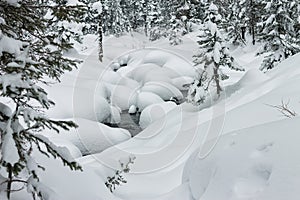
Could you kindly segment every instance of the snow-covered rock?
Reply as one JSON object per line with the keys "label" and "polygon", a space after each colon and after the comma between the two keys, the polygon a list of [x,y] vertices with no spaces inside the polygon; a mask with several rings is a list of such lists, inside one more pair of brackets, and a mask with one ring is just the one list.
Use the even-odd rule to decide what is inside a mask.
{"label": "snow-covered rock", "polygon": [[121,122],[121,117],[120,113],[122,112],[121,109],[114,106],[111,106],[111,112],[110,116],[107,121],[109,123],[113,124],[117,124]]}
{"label": "snow-covered rock", "polygon": [[98,94],[97,91],[89,90],[81,88],[77,88],[73,90],[71,87],[60,87],[58,88],[54,88],[50,90],[49,94],[50,98],[56,102],[56,105],[47,111],[48,116],[54,118],[58,118],[62,119],[75,117],[88,119],[91,120],[101,122],[105,121],[110,115],[110,106],[105,98]]}
{"label": "snow-covered rock", "polygon": [[148,64],[142,64],[137,67],[130,72],[128,76],[128,77],[133,79],[139,82],[143,82],[145,79],[145,78],[149,72],[155,69],[159,68],[160,67],[154,64],[146,63]]}
{"label": "snow-covered rock", "polygon": [[174,86],[173,85],[166,82],[158,81],[154,81],[156,82],[149,82],[144,85],[141,90],[141,91],[146,92],[151,92],[156,94],[162,98],[164,100],[169,100],[173,97],[175,97],[179,100],[183,99],[183,94]]}
{"label": "snow-covered rock", "polygon": [[180,76],[182,77],[173,78],[172,80],[172,84],[180,90],[187,90],[189,85],[193,83],[194,80],[195,79],[187,76]]}
{"label": "snow-covered rock", "polygon": [[135,105],[131,105],[128,111],[129,114],[135,114],[138,110],[136,106]]}
{"label": "snow-covered rock", "polygon": [[173,102],[162,102],[164,103],[159,103],[150,105],[148,106],[141,112],[140,119],[139,123],[141,128],[144,129],[150,125],[153,122],[165,116],[168,112],[176,107],[176,104]]}
{"label": "snow-covered rock", "polygon": [[77,119],[69,119],[74,121],[79,127],[77,129],[73,129],[69,131],[61,131],[58,135],[50,131],[45,131],[45,134],[50,138],[58,139],[62,139],[70,142],[76,146],[80,150],[83,155],[98,153],[114,145],[127,140],[131,138],[130,133],[126,130],[118,128],[112,128],[105,125],[101,123],[96,122],[85,119],[75,118]]}
{"label": "snow-covered rock", "polygon": [[107,85],[107,87],[110,91],[111,93],[110,100],[111,104],[118,107],[122,110],[126,110],[129,109],[130,106],[136,103],[137,89],[133,89],[125,86],[119,85]]}
{"label": "snow-covered rock", "polygon": [[[77,147],[71,142],[65,139],[59,137],[59,135],[55,135],[58,137],[55,137],[51,138],[51,142],[53,142],[56,146],[61,147],[63,147],[67,148],[73,158],[78,158],[82,157],[82,154],[78,147]],[[72,134],[71,132],[70,134]]]}
{"label": "snow-covered rock", "polygon": [[140,111],[141,111],[148,106],[152,104],[159,103],[160,103],[164,102],[162,98],[155,94],[150,92],[142,92],[138,94],[137,99],[137,104],[136,104],[139,110]]}

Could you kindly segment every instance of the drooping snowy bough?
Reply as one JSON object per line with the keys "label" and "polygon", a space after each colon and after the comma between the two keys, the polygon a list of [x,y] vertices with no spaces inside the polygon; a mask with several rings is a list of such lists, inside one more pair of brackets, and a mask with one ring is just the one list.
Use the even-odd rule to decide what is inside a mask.
{"label": "drooping snowy bough", "polygon": [[33,155],[34,152],[39,152],[47,156],[61,159],[64,165],[68,166],[73,170],[82,169],[73,159],[65,148],[55,146],[45,137],[40,134],[45,128],[52,129],[58,132],[60,128],[67,130],[77,125],[70,121],[59,121],[53,120],[44,115],[44,111],[55,103],[47,98],[47,92],[41,87],[53,80],[57,81],[64,72],[72,70],[77,65],[78,61],[64,57],[63,53],[72,47],[71,38],[79,35],[72,30],[73,25],[77,23],[85,11],[84,5],[68,5],[66,1],[44,1],[22,0],[0,0],[0,93],[1,97],[0,110],[0,199],[10,199],[12,191],[21,190],[14,185],[24,184],[22,188],[26,187],[28,192],[32,194],[33,199],[39,198],[44,199],[53,199],[50,189],[39,182],[39,172],[46,169],[41,164],[37,163]]}

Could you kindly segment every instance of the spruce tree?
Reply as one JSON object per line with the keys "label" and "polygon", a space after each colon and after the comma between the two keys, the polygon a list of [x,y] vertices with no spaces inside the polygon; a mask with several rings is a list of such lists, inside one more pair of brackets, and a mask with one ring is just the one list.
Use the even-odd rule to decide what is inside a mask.
{"label": "spruce tree", "polygon": [[262,54],[265,53],[265,57],[261,66],[261,70],[266,70],[271,69],[277,64],[283,60],[299,52],[300,52],[300,48],[299,43],[300,40],[297,36],[297,29],[298,17],[292,13],[298,12],[298,5],[295,1],[281,0],[273,0],[271,1],[266,1],[265,8],[266,12],[263,16],[263,22],[261,23],[261,27],[262,31],[260,32],[259,37],[260,41],[264,44],[262,50],[258,53]]}
{"label": "spruce tree", "polygon": [[[42,185],[39,181],[39,169],[46,170],[41,164],[37,163],[32,155],[34,151],[50,156],[61,159],[64,164],[75,170],[80,169],[80,166],[73,160],[68,151],[63,148],[56,147],[47,138],[42,135],[42,131],[47,128],[59,132],[59,129],[69,129],[76,126],[72,121],[66,121],[54,120],[47,117],[43,111],[47,110],[54,102],[47,98],[47,92],[42,88],[43,84],[49,84],[49,80],[53,79],[58,81],[60,77],[65,71],[69,71],[77,66],[78,61],[63,56],[63,53],[72,47],[71,38],[78,38],[78,34],[70,29],[69,23],[79,23],[78,19],[82,19],[85,9],[83,5],[69,5],[65,0],[45,1],[26,0],[18,1],[14,1],[0,0],[0,96],[8,101],[0,102],[0,164],[2,180],[6,180],[1,183],[1,187],[6,186],[6,189],[2,190],[0,196],[10,200],[13,186],[16,183],[24,183],[28,192],[32,194],[34,200],[37,196],[43,199],[48,199],[49,195],[47,189],[40,186]],[[14,105],[9,106],[3,102],[10,102]],[[6,193],[4,197],[2,192]]]}
{"label": "spruce tree", "polygon": [[199,77],[190,88],[188,94],[188,101],[197,105],[203,103],[207,97],[209,89],[216,89],[216,95],[219,97],[221,94],[222,89],[221,84],[221,80],[228,77],[222,73],[221,68],[226,67],[237,70],[243,70],[235,64],[232,56],[230,56],[228,49],[225,44],[225,40],[219,28],[220,28],[221,16],[218,12],[218,8],[215,4],[211,3],[207,12],[206,21],[201,30],[201,34],[197,37],[199,37],[198,45],[199,43],[199,53],[194,56],[194,61],[195,65],[198,69],[199,73]]}

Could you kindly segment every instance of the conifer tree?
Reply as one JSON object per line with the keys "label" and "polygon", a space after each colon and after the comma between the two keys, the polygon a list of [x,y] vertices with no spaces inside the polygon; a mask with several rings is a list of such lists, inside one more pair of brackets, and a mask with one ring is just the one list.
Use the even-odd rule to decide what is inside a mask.
{"label": "conifer tree", "polygon": [[52,129],[58,132],[61,128],[67,130],[76,126],[72,121],[66,121],[54,120],[47,117],[43,112],[55,103],[47,98],[47,92],[42,88],[43,84],[49,84],[48,80],[54,79],[58,81],[60,77],[65,71],[69,71],[76,67],[78,61],[63,56],[63,53],[72,47],[71,38],[78,38],[78,34],[71,29],[69,23],[78,23],[85,11],[85,7],[81,5],[69,5],[65,0],[45,1],[26,0],[18,1],[14,1],[0,0],[0,96],[6,99],[14,105],[9,106],[4,103],[0,103],[0,157],[1,179],[6,181],[1,183],[1,188],[5,187],[0,193],[1,199],[5,191],[5,198],[10,200],[13,187],[15,183],[24,183],[28,192],[32,194],[33,199],[39,198],[44,199],[50,198],[47,190],[39,180],[39,169],[46,170],[43,166],[35,161],[31,154],[36,151],[49,156],[61,159],[64,164],[75,170],[80,169],[80,166],[75,162],[66,149],[57,147],[40,133],[45,129]]}
{"label": "conifer tree", "polygon": [[265,7],[266,12],[263,16],[263,19],[261,25],[262,30],[259,35],[259,38],[264,45],[260,53],[266,53],[265,58],[261,67],[261,70],[265,70],[272,69],[276,64],[289,57],[299,52],[300,52],[300,48],[299,43],[300,40],[297,36],[297,29],[298,17],[292,13],[298,12],[298,5],[295,1],[281,0],[273,0],[266,2]]}
{"label": "conifer tree", "polygon": [[199,72],[199,77],[190,88],[188,94],[188,101],[198,105],[204,102],[207,96],[210,89],[216,89],[216,95],[219,97],[221,94],[222,89],[221,84],[222,79],[228,77],[222,73],[221,68],[226,67],[237,70],[243,70],[235,64],[232,56],[230,56],[228,49],[225,45],[225,41],[219,29],[221,20],[221,16],[218,12],[218,8],[215,4],[211,3],[207,12],[206,22],[201,30],[198,43],[199,45],[199,53],[194,56],[195,58],[194,62]]}

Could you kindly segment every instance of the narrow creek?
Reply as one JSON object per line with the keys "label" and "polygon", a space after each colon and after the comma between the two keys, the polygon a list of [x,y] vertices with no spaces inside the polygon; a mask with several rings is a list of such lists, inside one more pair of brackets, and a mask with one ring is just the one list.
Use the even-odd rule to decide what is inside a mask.
{"label": "narrow creek", "polygon": [[[111,127],[116,127],[125,129],[129,131],[132,137],[133,137],[139,134],[142,130],[142,129],[139,125],[140,117],[141,113],[139,112],[134,114],[130,114],[129,115],[128,110],[123,110],[121,114],[121,122],[117,124],[106,124]],[[184,98],[182,101],[176,103],[179,104],[185,102],[185,99],[187,96],[187,90],[181,90],[182,94],[183,94]]]}

